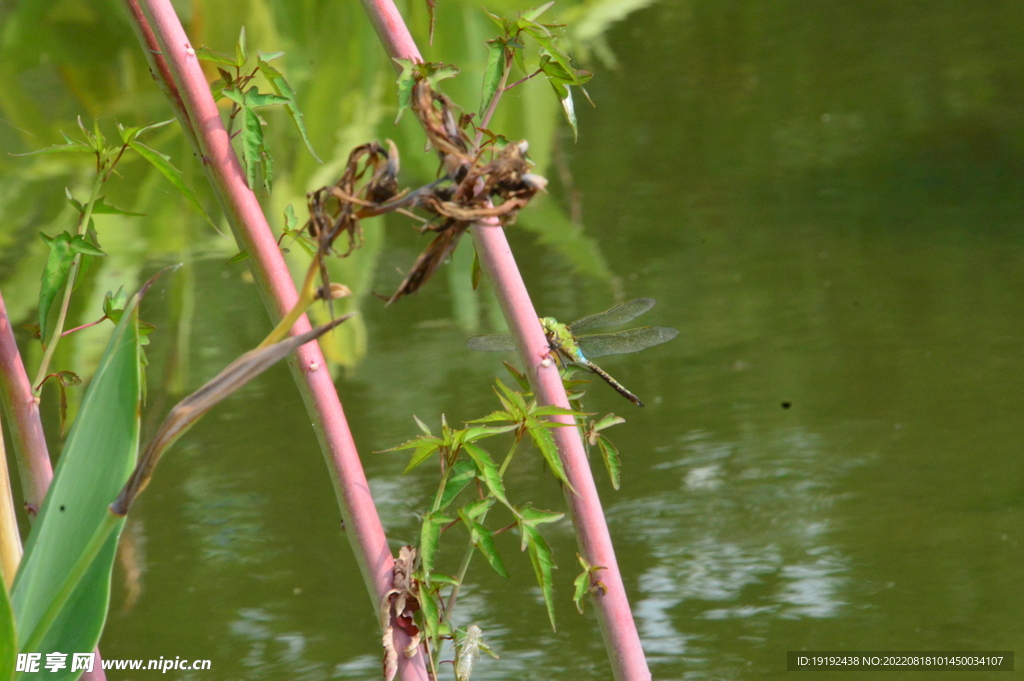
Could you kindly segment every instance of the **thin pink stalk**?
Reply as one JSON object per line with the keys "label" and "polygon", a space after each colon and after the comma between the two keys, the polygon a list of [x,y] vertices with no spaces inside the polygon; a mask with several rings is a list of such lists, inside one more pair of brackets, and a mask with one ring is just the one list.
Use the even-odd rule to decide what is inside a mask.
{"label": "thin pink stalk", "polygon": [[[227,216],[240,247],[249,254],[252,271],[272,320],[280,320],[298,299],[296,287],[256,197],[247,185],[241,165],[235,154],[195,52],[169,0],[137,0],[143,14],[132,11],[133,0],[126,0],[129,12],[156,73],[173,78],[164,84],[183,128],[195,125],[187,134],[197,145],[196,151]],[[348,535],[375,609],[392,585],[393,560],[344,412],[318,343],[310,343],[300,348],[288,362],[309,412],[329,470]],[[399,673],[404,681],[426,681],[427,673],[423,654],[410,659],[399,654]],[[402,629],[395,627],[395,648],[401,652],[410,641]],[[294,335],[312,328],[304,314],[291,329]],[[159,57],[166,69],[154,60]]]}
{"label": "thin pink stalk", "polygon": [[[565,491],[582,555],[590,565],[603,567],[596,575],[607,589],[592,591],[592,598],[615,679],[619,681],[648,681],[651,677],[628,601],[600,500],[578,428],[568,427],[552,429],[567,478],[577,492]],[[549,353],[548,343],[501,226],[494,218],[477,223],[472,230],[482,267],[493,285],[525,366],[539,403],[567,408],[569,404],[556,363],[542,361]],[[392,0],[363,0],[363,4],[390,57],[423,61]],[[557,421],[574,425],[572,417],[554,417]]]}
{"label": "thin pink stalk", "polygon": [[0,294],[0,396],[10,427],[10,435],[20,475],[26,510],[30,518],[34,519],[40,510],[53,475],[51,464],[40,418],[39,404],[34,394],[17,346],[3,299]]}

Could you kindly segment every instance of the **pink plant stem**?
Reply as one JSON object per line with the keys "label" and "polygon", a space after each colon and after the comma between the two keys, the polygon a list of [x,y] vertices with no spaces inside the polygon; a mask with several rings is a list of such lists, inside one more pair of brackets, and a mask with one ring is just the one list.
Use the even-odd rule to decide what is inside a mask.
{"label": "pink plant stem", "polygon": [[[164,84],[183,127],[194,126],[189,137],[196,141],[197,151],[241,248],[248,252],[253,273],[268,311],[275,322],[283,317],[299,297],[282,255],[254,193],[248,187],[195,52],[169,0],[137,0],[143,14],[132,12],[133,0],[126,0],[130,15],[157,74],[169,74],[174,80]],[[344,412],[318,343],[310,343],[301,347],[288,361],[309,412],[328,467],[349,538],[358,561],[375,610],[392,585],[393,560]],[[399,653],[399,673],[404,681],[426,681],[427,673],[423,654],[409,659]],[[395,627],[395,648],[401,652],[410,641],[402,629]],[[291,329],[294,335],[312,328],[304,314]]]}
{"label": "pink plant stem", "polygon": [[[567,479],[576,491],[565,490],[582,555],[590,565],[603,567],[595,575],[607,590],[592,590],[592,598],[615,678],[619,681],[648,681],[651,676],[631,611],[600,500],[580,434],[571,417],[564,416],[553,419],[573,427],[557,428],[552,431],[561,456]],[[547,340],[502,228],[495,218],[478,222],[472,230],[481,264],[493,285],[529,376],[539,403],[567,408],[569,404],[556,363],[543,361],[549,351]],[[363,4],[391,57],[423,61],[392,0],[363,0]]]}
{"label": "pink plant stem", "polygon": [[40,510],[53,475],[51,464],[40,418],[39,408],[17,346],[3,299],[0,294],[0,397],[10,425],[9,432],[20,474],[26,510],[30,518],[34,519]]}

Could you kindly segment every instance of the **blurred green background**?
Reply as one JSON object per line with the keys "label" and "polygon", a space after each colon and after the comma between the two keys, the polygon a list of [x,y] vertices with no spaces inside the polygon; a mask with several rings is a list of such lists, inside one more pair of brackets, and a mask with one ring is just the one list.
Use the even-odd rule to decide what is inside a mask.
{"label": "blurred green background", "polygon": [[[640,295],[660,301],[641,321],[681,329],[673,343],[602,364],[650,406],[639,411],[601,383],[587,393],[587,408],[628,418],[609,433],[624,455],[623,487],[615,493],[595,467],[632,604],[656,679],[782,679],[787,649],[1009,650],[1021,639],[1024,485],[1022,200],[1024,196],[1024,7],[1013,2],[598,0],[554,7],[580,65],[596,73],[588,88],[596,109],[577,99],[580,139],[575,144],[548,85],[538,79],[510,92],[492,129],[526,139],[551,192],[524,211],[508,235],[539,312],[570,320]],[[106,658],[207,657],[213,670],[176,675],[184,679],[370,679],[379,676],[379,636],[303,406],[287,371],[279,366],[213,412],[165,460],[126,528],[102,650]],[[414,413],[430,425],[479,417],[497,405],[490,388],[501,359],[464,350],[466,336],[502,330],[491,296],[469,288],[471,250],[464,247],[422,291],[385,310],[371,292],[391,292],[426,242],[404,218],[366,223],[367,247],[332,268],[357,294],[340,307],[361,312],[325,346],[390,539],[412,543],[437,478],[429,465],[403,477],[404,456],[373,453],[415,436]],[[59,142],[78,116],[107,130],[171,117],[116,1],[0,2],[0,289],[16,324],[34,321],[45,246],[39,236],[74,228],[63,187],[83,196],[92,179],[87,157],[11,157]],[[163,178],[130,158],[105,190],[109,203],[149,217],[98,216],[99,241],[108,254],[77,291],[68,326],[95,320],[106,290],[134,286],[165,263],[186,263],[147,297],[143,318],[154,323],[144,428],[151,430],[174,402],[260,340],[270,327],[244,263],[226,264],[237,248],[206,225]],[[281,64],[298,94],[321,166],[307,154],[284,116],[270,111],[268,134],[278,173],[273,196],[258,192],[275,230],[289,202],[304,220],[305,192],[334,180],[353,145],[391,137],[402,149],[404,184],[430,180],[436,164],[410,115],[396,127],[394,73],[357,2],[178,2],[191,42],[230,52],[244,23],[251,49],[287,51]],[[577,615],[571,601],[575,544],[567,522],[546,532],[556,555],[557,634],[551,632],[528,559],[508,534],[498,543],[514,576],[508,582],[476,564],[455,619],[480,626],[501,660],[481,659],[474,679],[606,679],[608,666],[592,614]],[[485,41],[497,32],[478,3],[439,2],[434,46],[426,47],[427,13],[420,2],[402,8],[427,58],[457,63],[464,72],[444,90],[470,112],[478,105]],[[561,509],[562,494],[536,457],[520,457],[508,475],[511,496]],[[65,339],[53,366],[89,375],[112,329],[107,324]],[[171,125],[149,139],[183,170],[214,216],[217,208],[180,133]],[[60,446],[54,391],[42,402],[55,456]],[[26,332],[19,338],[31,375],[42,353]],[[493,1],[486,9],[507,14],[524,5]],[[291,249],[297,274],[306,257]]]}

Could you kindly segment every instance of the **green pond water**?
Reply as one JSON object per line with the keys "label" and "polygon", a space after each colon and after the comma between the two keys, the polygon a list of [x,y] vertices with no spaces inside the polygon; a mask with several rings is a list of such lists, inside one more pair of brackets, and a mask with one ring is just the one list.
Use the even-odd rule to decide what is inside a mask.
{"label": "green pond water", "polygon": [[[628,419],[608,433],[623,453],[622,488],[616,492],[596,459],[595,472],[638,627],[655,679],[784,679],[788,650],[1013,650],[1022,641],[1024,598],[1024,235],[1024,13],[1019,2],[667,1],[566,7],[558,17],[605,29],[578,39],[596,109],[578,99],[580,138],[575,144],[546,83],[527,82],[494,127],[528,139],[552,189],[507,232],[539,313],[568,321],[634,297],[654,297],[658,306],[638,321],[680,329],[671,343],[600,364],[649,405],[640,410],[598,381],[587,391],[586,408]],[[215,410],[168,454],[128,522],[101,649],[106,658],[210,658],[211,671],[168,674],[180,679],[372,679],[380,676],[379,633],[306,412],[286,368],[276,367]],[[490,295],[470,293],[468,248],[420,292],[386,309],[368,293],[391,291],[427,241],[399,219],[368,226],[367,250],[334,271],[357,291],[360,320],[332,342],[338,387],[393,549],[415,541],[438,479],[433,464],[403,476],[406,454],[375,453],[418,435],[413,414],[432,426],[479,417],[499,406],[491,390],[502,357],[465,350],[467,336],[503,331]],[[236,249],[196,218],[159,176],[110,187],[111,204],[146,209],[149,219],[111,218],[97,226],[108,258],[84,287],[76,324],[93,320],[105,290],[135,284],[164,263],[188,263],[151,294],[142,317],[153,322],[146,433],[173,403],[260,340],[271,327],[244,264],[225,264]],[[182,10],[204,27],[201,42],[228,51],[242,22],[256,47],[289,50],[314,142],[334,169],[317,166],[276,117],[281,179],[272,199],[261,194],[277,228],[282,208],[327,181],[353,145],[377,136],[399,141],[410,184],[434,171],[409,115],[394,129],[393,79],[357,3],[253,3],[232,9],[196,2]],[[122,22],[101,18],[99,4],[81,2],[72,19],[48,17],[39,41],[22,40],[5,67],[0,143],[16,153],[58,142],[78,114],[103,121],[169,118]],[[578,616],[571,599],[576,547],[568,521],[545,527],[556,558],[557,632],[552,633],[528,558],[511,532],[498,538],[513,577],[504,581],[477,558],[456,612],[457,624],[478,624],[500,660],[480,659],[474,679],[610,679],[593,612]],[[87,187],[87,167],[4,156],[0,285],[17,322],[32,321],[43,251],[37,235],[74,227],[61,208],[63,186]],[[480,48],[494,27],[473,3],[439,4],[439,38],[427,56],[469,64],[449,91],[472,110],[476,104]],[[505,479],[511,497],[562,510],[563,494],[537,456],[518,456]],[[90,366],[110,328],[89,331],[57,354],[62,367]],[[88,63],[74,72],[61,43],[93,45]],[[154,141],[188,167],[186,145],[172,131]],[[458,536],[441,567],[455,572],[464,538]],[[420,38],[427,21],[419,4],[409,10]],[[41,354],[22,336],[31,373]],[[71,30],[109,31],[110,43]],[[892,672],[887,679],[925,678],[922,672]],[[45,393],[43,409],[55,414],[55,395]],[[58,451],[55,415],[46,422]]]}

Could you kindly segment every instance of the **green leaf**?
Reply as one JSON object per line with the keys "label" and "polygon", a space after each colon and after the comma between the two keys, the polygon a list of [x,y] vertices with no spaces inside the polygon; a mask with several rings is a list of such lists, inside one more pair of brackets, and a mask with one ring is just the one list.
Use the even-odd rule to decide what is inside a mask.
{"label": "green leaf", "polygon": [[309,138],[303,115],[298,106],[296,94],[282,74],[267,63],[270,59],[276,58],[284,53],[275,53],[265,56],[261,54],[259,67],[270,83],[276,94],[282,97],[288,113],[299,132],[307,149],[313,158],[319,163],[323,162],[316,153]]}
{"label": "green leaf", "polygon": [[474,246],[474,257],[472,267],[471,279],[472,283],[472,289],[477,291],[482,277],[482,270],[478,253]]}
{"label": "green leaf", "polygon": [[103,313],[116,324],[120,321],[121,316],[129,298],[122,285],[116,292],[107,291],[102,305]]}
{"label": "green leaf", "polygon": [[288,204],[284,210],[285,226],[285,230],[294,231],[298,228],[298,219],[292,205]]}
{"label": "green leaf", "polygon": [[231,66],[236,66],[236,59],[224,53],[214,50],[205,46],[202,46],[196,49],[196,55],[200,60],[223,64]]}
{"label": "green leaf", "polygon": [[257,169],[259,165],[264,147],[263,132],[259,117],[254,109],[248,106],[242,106],[242,117],[241,142],[243,159],[246,172],[247,183],[252,190],[256,189]]}
{"label": "green leaf", "polygon": [[247,49],[245,27],[241,26],[238,40],[236,44],[235,55],[235,59],[234,63],[237,68],[242,68],[248,59],[247,54]]}
{"label": "green leaf", "polygon": [[163,127],[175,121],[175,119],[170,119],[154,123],[143,126],[137,126],[125,128],[119,122],[117,126],[123,143],[127,144],[132,141],[145,132]]}
{"label": "green leaf", "polygon": [[253,108],[268,106],[288,104],[289,99],[280,95],[267,93],[260,93],[255,86],[246,92],[245,97],[247,105]]}
{"label": "green leaf", "polygon": [[525,374],[521,372],[512,364],[507,361],[503,363],[506,369],[523,391],[529,392],[531,391],[531,387]]}
{"label": "green leaf", "polygon": [[245,250],[241,250],[229,259],[225,264],[229,266],[234,264],[245,260],[249,258],[249,253]]}
{"label": "green leaf", "polygon": [[539,406],[530,411],[533,416],[549,416],[556,415],[579,416],[584,416],[587,414],[571,409],[558,407],[551,405],[546,406]]}
{"label": "green leaf", "polygon": [[567,479],[554,439],[547,424],[531,417],[527,421],[527,429],[535,445],[541,452],[556,478],[563,484],[575,493],[575,489]]}
{"label": "green leaf", "polygon": [[534,508],[531,506],[525,506],[518,511],[522,522],[534,526],[541,524],[557,522],[564,518],[565,514],[561,512],[548,511]]}
{"label": "green leaf", "polygon": [[43,340],[47,339],[49,314],[53,303],[66,284],[75,256],[79,254],[102,256],[106,255],[103,251],[88,243],[82,235],[73,236],[66,231],[55,237],[49,237],[44,234],[39,234],[50,249],[43,273],[40,291],[39,306],[40,333]]}
{"label": "green leaf", "polygon": [[286,53],[283,51],[267,52],[257,51],[258,61],[269,66],[269,62],[277,59],[283,56]]}
{"label": "green leaf", "polygon": [[10,681],[14,677],[17,651],[17,640],[15,624],[6,588],[0,585],[0,681]]}
{"label": "green leaf", "polygon": [[620,489],[620,481],[621,461],[618,450],[612,442],[606,437],[602,435],[598,435],[596,439],[598,447],[601,453],[613,487],[616,491]]}
{"label": "green leaf", "polygon": [[146,216],[146,213],[133,212],[121,209],[105,204],[105,199],[101,196],[96,199],[93,205],[92,212],[94,214],[112,214],[132,216]]}
{"label": "green leaf", "polygon": [[432,433],[427,425],[415,415],[412,416],[420,429],[426,436],[431,437],[433,436]]}
{"label": "green leaf", "polygon": [[432,570],[434,561],[439,545],[441,527],[454,521],[440,512],[432,512],[424,516],[421,527],[420,545],[419,549],[422,568],[425,573],[429,575]]}
{"label": "green leaf", "polygon": [[534,21],[542,14],[555,4],[553,0],[538,7],[526,10],[521,14],[524,18],[530,21]]}
{"label": "green leaf", "polygon": [[431,572],[429,576],[429,581],[433,584],[435,584],[454,586],[461,584],[456,578],[440,572]]}
{"label": "green leaf", "polygon": [[464,505],[460,511],[460,515],[464,514],[469,518],[475,520],[486,514],[496,501],[493,497],[486,497],[481,499],[477,499]]}
{"label": "green leaf", "polygon": [[502,479],[497,466],[487,451],[475,444],[465,443],[464,449],[476,465],[484,482],[492,494],[500,501],[507,506],[509,505],[505,492]]}
{"label": "green leaf", "polygon": [[496,548],[491,531],[467,515],[461,508],[459,514],[464,523],[470,531],[471,540],[490,565],[498,574],[507,579],[509,575]]}
{"label": "green leaf", "polygon": [[420,603],[424,626],[430,639],[437,640],[441,628],[439,609],[435,600],[435,593],[429,593],[425,594],[421,593]]}
{"label": "green leaf", "polygon": [[[108,505],[117,495],[134,466],[138,448],[140,394],[142,381],[138,327],[138,295],[130,302],[91,381],[62,453],[40,514],[32,528],[13,588],[11,598],[19,639],[24,646],[95,533],[109,519]],[[118,535],[124,519],[117,523],[44,636],[39,651],[90,652],[98,642],[108,608],[111,573]],[[78,677],[68,669],[39,676],[48,679],[70,679]]]}
{"label": "green leaf", "polygon": [[504,41],[499,38],[487,42],[488,52],[488,58],[484,73],[482,94],[479,115],[482,120],[498,90],[505,68],[506,62]]}
{"label": "green leaf", "polygon": [[398,86],[397,94],[398,100],[398,109],[395,122],[397,124],[403,113],[410,105],[413,88],[415,84],[415,65],[411,60],[398,58],[393,58],[393,61],[400,66],[401,71],[396,82]]}
{"label": "green leaf", "polygon": [[506,426],[476,426],[468,428],[461,432],[460,441],[464,443],[476,442],[481,439],[508,432],[516,429],[518,425],[514,423]]}
{"label": "green leaf", "polygon": [[438,501],[438,511],[444,511],[464,489],[476,478],[477,472],[476,466],[473,462],[460,459],[453,465],[445,483],[445,486]]}
{"label": "green leaf", "polygon": [[199,211],[211,226],[217,227],[202,206],[193,190],[186,184],[182,173],[170,163],[170,157],[159,152],[137,141],[132,141],[129,146],[152,165],[172,183],[194,208]]}
{"label": "green leaf", "polygon": [[439,450],[440,446],[439,442],[433,442],[426,438],[422,438],[421,442],[416,448],[412,456],[403,473],[404,475],[418,466],[429,458]]}
{"label": "green leaf", "polygon": [[546,541],[534,525],[526,522],[520,522],[520,528],[524,540],[529,550],[530,557],[538,583],[542,590],[552,630],[556,630],[554,609],[552,572],[555,567],[551,550]]}
{"label": "green leaf", "polygon": [[91,154],[95,153],[95,149],[85,143],[70,137],[63,133],[62,134],[67,143],[63,145],[56,145],[42,149],[20,154],[11,154],[16,156],[44,155],[49,154],[70,152],[77,153],[86,153]]}

